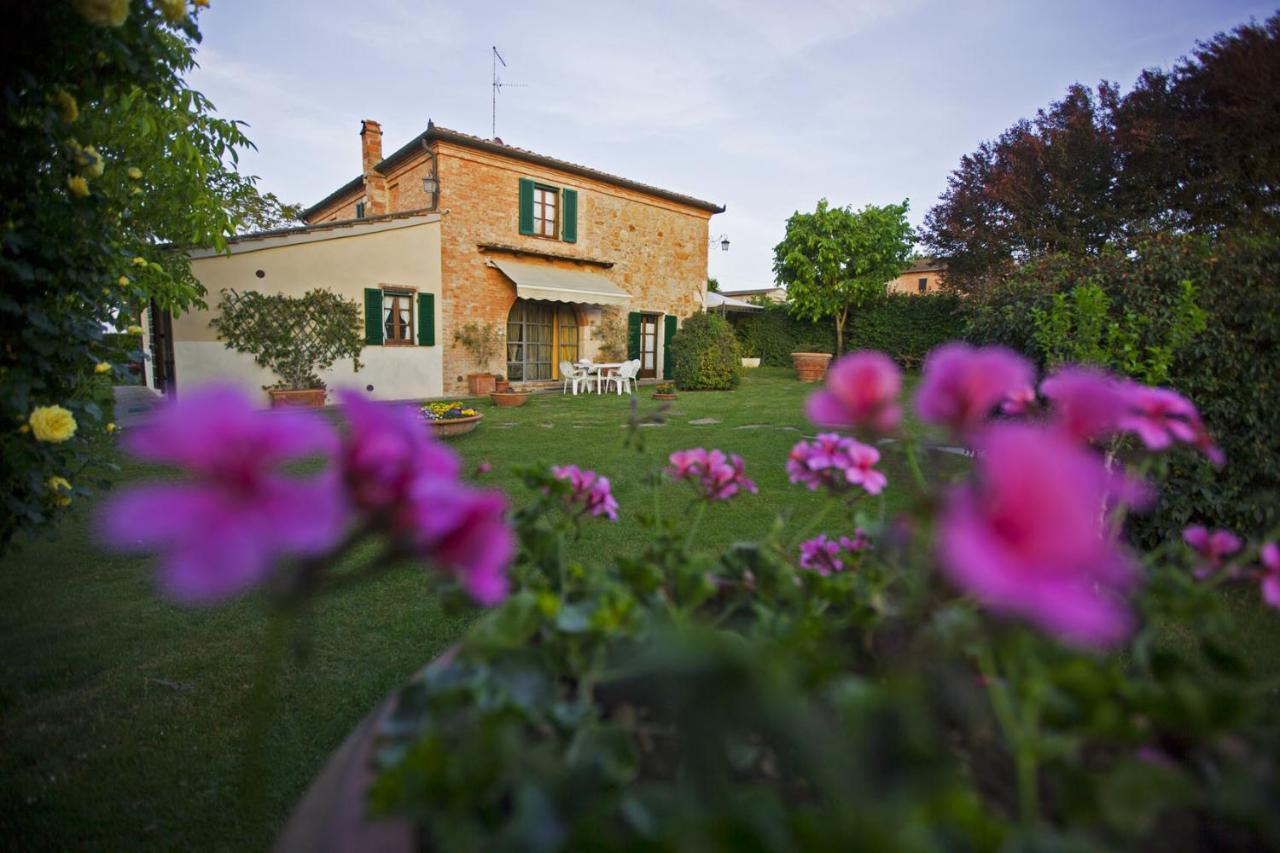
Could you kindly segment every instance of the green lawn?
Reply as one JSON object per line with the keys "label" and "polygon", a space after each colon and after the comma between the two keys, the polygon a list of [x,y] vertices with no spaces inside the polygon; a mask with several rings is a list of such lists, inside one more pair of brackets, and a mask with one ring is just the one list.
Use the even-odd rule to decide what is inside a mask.
{"label": "green lawn", "polygon": [[[241,815],[237,795],[251,688],[266,622],[261,602],[253,598],[206,611],[170,607],[153,594],[147,561],[104,553],[92,542],[90,505],[72,512],[55,540],[27,542],[0,563],[0,641],[5,649],[0,671],[0,835],[24,848],[265,848],[314,774],[355,723],[385,695],[459,636],[467,620],[444,615],[425,589],[420,573],[411,566],[318,607],[305,659],[290,660],[268,743],[264,814]],[[740,452],[761,491],[710,509],[700,537],[708,549],[759,536],[779,511],[793,510],[797,527],[810,518],[821,499],[785,481],[785,454],[801,435],[813,433],[802,417],[803,398],[812,387],[795,383],[789,370],[760,369],[750,374],[738,392],[685,393],[676,401],[665,425],[642,428],[645,450],[623,447],[629,408],[627,397],[538,395],[521,409],[494,409],[486,400],[476,404],[487,416],[479,431],[452,441],[471,469],[482,460],[495,466],[484,480],[522,501],[522,489],[510,466],[534,462],[579,464],[610,476],[622,513],[620,524],[593,523],[574,549],[579,558],[601,560],[637,546],[645,534],[633,517],[654,501],[642,478],[673,450],[698,445]],[[122,459],[121,483],[168,473]],[[684,512],[689,504],[684,490],[670,485],[663,492],[664,511]],[[891,456],[886,462],[892,504],[906,475]],[[964,461],[948,456],[935,460],[934,471],[960,467]],[[658,408],[644,389],[641,412]]]}

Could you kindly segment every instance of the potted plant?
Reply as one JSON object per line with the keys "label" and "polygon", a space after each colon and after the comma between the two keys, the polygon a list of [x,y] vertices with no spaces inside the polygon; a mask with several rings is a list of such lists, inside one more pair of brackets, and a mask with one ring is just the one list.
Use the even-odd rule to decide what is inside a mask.
{"label": "potted plant", "polygon": [[[455,342],[463,346],[471,356],[474,364],[486,368],[502,350],[503,345],[500,334],[495,326],[476,322],[466,324],[456,331],[454,337]],[[469,393],[473,396],[481,396],[495,391],[495,375],[485,370],[467,374]]]}
{"label": "potted plant", "polygon": [[677,396],[677,390],[676,385],[672,382],[663,382],[656,386],[654,393],[652,395],[652,399],[663,400],[674,400]]}
{"label": "potted plant", "polygon": [[434,435],[439,438],[453,437],[471,432],[478,426],[483,417],[478,411],[457,401],[431,402],[423,404],[420,408],[423,417]]}
{"label": "potted plant", "polygon": [[827,368],[834,354],[817,352],[793,352],[791,354],[798,381],[807,382],[821,381],[824,377]]}
{"label": "potted plant", "polygon": [[530,393],[526,391],[521,391],[511,390],[508,384],[508,390],[504,391],[496,390],[489,395],[491,402],[498,407],[516,407],[523,406],[529,399]]}
{"label": "potted plant", "polygon": [[504,393],[511,391],[511,383],[502,375],[500,374],[495,377],[495,391]]}
{"label": "potted plant", "polygon": [[301,296],[269,295],[254,291],[241,293],[224,289],[219,307],[220,315],[210,323],[230,349],[251,355],[257,364],[274,372],[282,382],[266,388],[273,406],[324,406],[326,388],[319,376],[341,358],[351,358],[354,371],[362,367],[359,357],[364,345],[360,324],[360,308],[355,302],[325,289],[315,289]]}

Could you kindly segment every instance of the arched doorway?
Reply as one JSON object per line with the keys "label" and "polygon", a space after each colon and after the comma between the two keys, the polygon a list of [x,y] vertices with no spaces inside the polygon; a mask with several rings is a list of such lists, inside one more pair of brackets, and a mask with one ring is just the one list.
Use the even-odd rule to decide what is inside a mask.
{"label": "arched doorway", "polygon": [[579,357],[579,324],[577,310],[570,304],[517,299],[508,316],[507,335],[507,379],[513,382],[554,380],[559,377],[558,362],[563,361],[577,361]]}

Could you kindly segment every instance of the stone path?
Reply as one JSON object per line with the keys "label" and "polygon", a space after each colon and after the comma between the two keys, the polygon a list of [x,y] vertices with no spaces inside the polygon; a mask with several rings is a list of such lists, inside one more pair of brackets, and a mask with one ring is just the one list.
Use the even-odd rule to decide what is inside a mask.
{"label": "stone path", "polygon": [[113,387],[115,410],[115,422],[120,429],[135,426],[147,420],[156,407],[163,401],[164,397],[145,386],[132,385]]}

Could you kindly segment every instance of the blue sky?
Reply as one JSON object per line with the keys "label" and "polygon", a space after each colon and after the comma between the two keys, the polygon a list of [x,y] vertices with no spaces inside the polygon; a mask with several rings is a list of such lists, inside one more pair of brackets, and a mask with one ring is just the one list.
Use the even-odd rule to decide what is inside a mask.
{"label": "blue sky", "polygon": [[724,204],[728,211],[711,219],[712,235],[728,234],[732,249],[711,254],[710,271],[729,290],[771,285],[772,247],[781,239],[786,217],[825,196],[838,205],[911,201],[911,221],[918,226],[961,156],[1063,93],[1068,84],[1114,80],[1128,88],[1143,68],[1169,65],[1202,38],[1273,11],[1269,5],[1233,0],[1111,0],[1107,2],[916,2],[897,0],[795,3],[717,0],[548,3],[434,2],[430,0],[215,0],[200,18],[205,38],[190,82],[210,97],[224,116],[245,120],[259,150],[243,157],[243,166],[283,199],[312,204],[359,172],[359,121],[370,117],[382,123],[387,154],[424,129],[428,121],[485,137],[490,133],[490,45],[497,45],[509,64],[502,77],[527,87],[505,89],[498,102],[498,135],[511,144]]}

